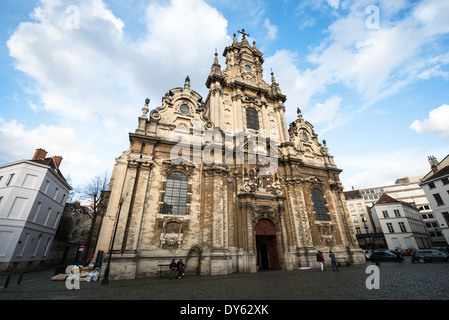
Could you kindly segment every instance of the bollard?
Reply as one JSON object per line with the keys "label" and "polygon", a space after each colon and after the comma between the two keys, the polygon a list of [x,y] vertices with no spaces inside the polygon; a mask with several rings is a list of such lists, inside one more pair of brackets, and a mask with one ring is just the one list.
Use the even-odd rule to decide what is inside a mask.
{"label": "bollard", "polygon": [[8,275],[5,282],[4,288],[7,288],[11,277],[12,276]]}
{"label": "bollard", "polygon": [[18,281],[17,282],[18,286],[21,282],[24,274],[23,272],[19,277]]}

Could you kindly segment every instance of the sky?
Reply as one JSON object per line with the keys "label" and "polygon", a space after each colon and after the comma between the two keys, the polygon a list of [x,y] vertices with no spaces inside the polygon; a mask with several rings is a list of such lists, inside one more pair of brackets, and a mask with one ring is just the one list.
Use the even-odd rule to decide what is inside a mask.
{"label": "sky", "polygon": [[191,80],[191,88],[206,98],[208,93],[205,84],[217,48],[221,67],[225,66],[223,50],[232,43],[232,35],[243,28],[264,56],[264,78],[269,84],[271,69],[287,99],[285,104],[287,125],[295,119],[297,107],[301,109],[304,119],[312,123],[320,141],[325,140],[337,167],[343,170],[339,177],[346,190],[391,185],[400,177],[425,175],[430,169],[427,156],[434,156],[440,161],[449,154],[449,1],[435,0],[406,1],[344,0],[269,1],[265,0],[232,1],[228,0],[0,0],[0,164],[31,158],[37,148],[44,148],[50,156],[62,156],[61,171],[75,187],[83,185],[96,175],[112,171],[116,158],[129,148],[128,132],[134,132],[146,98],[150,98],[150,110],[160,106],[162,97],[172,88],[183,86],[187,74]]}

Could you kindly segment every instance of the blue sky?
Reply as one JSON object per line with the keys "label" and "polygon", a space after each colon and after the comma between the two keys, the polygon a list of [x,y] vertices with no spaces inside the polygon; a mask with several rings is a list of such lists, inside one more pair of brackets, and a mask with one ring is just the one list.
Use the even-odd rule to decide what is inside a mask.
{"label": "blue sky", "polygon": [[340,178],[347,189],[393,184],[396,179],[407,176],[423,175],[429,171],[428,156],[432,155],[441,161],[449,152],[449,2],[438,0],[405,1],[323,0],[293,1],[163,0],[57,0],[25,1],[1,0],[0,5],[0,150],[0,164],[32,157],[36,148],[45,148],[50,155],[61,155],[64,159],[60,170],[77,186],[106,171],[112,172],[114,160],[129,147],[128,133],[135,131],[145,98],[151,98],[150,108],[160,106],[162,96],[171,88],[182,86],[186,75],[190,75],[192,88],[205,98],[207,94],[205,83],[217,47],[221,66],[226,65],[220,52],[232,42],[232,35],[243,28],[250,34],[249,38],[264,54],[264,71],[266,81],[272,68],[283,93],[287,95],[286,112],[288,124],[295,119],[297,107],[301,108],[305,119],[312,123],[320,140],[325,139],[337,166],[343,170]]}

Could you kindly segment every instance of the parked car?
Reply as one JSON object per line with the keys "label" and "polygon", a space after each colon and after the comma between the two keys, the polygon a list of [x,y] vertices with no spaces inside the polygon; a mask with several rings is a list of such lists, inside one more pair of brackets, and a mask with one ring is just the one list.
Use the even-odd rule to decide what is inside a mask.
{"label": "parked car", "polygon": [[395,254],[387,250],[374,250],[373,255],[372,253],[369,260],[374,262],[377,261],[381,262],[382,261],[393,261],[397,260],[397,258]]}
{"label": "parked car", "polygon": [[411,259],[412,263],[416,262],[414,261],[418,261],[421,263],[436,261],[442,261],[447,262],[449,259],[449,255],[439,250],[431,249],[428,249],[424,250],[419,250],[415,251]]}
{"label": "parked car", "polygon": [[366,260],[369,260],[371,255],[372,255],[372,250],[363,250]]}
{"label": "parked car", "polygon": [[400,251],[401,255],[406,256],[412,256],[414,251],[414,249],[405,249]]}
{"label": "parked car", "polygon": [[433,250],[438,250],[443,252],[447,254],[449,254],[449,248],[447,247],[432,247]]}

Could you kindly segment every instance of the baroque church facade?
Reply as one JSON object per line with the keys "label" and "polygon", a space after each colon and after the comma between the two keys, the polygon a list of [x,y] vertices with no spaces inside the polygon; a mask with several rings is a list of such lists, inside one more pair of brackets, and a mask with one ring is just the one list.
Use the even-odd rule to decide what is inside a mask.
{"label": "baroque church facade", "polygon": [[331,250],[339,257],[344,257],[352,263],[364,263],[365,259],[358,245],[346,205],[338,170],[324,140],[320,143],[312,125],[303,118],[299,109],[297,118],[288,127],[285,116],[285,104],[286,99],[272,73],[271,85],[263,79],[263,56],[254,43],[250,46],[243,29],[241,41],[234,36],[233,43],[225,49],[226,66],[223,70],[218,62],[217,53],[206,83],[209,92],[206,100],[190,88],[190,78],[186,78],[184,86],[171,89],[162,99],[162,105],[150,112],[147,98],[135,132],[129,134],[130,146],[116,161],[111,178],[109,203],[103,220],[96,252],[103,252],[106,261],[112,243],[110,279],[130,279],[157,275],[161,264],[168,264],[174,259],[183,259],[186,265],[186,273],[202,275],[223,275],[239,272],[253,273],[261,269],[280,270],[294,270],[301,267],[313,267],[317,265],[315,256],[318,250],[325,252]]}

